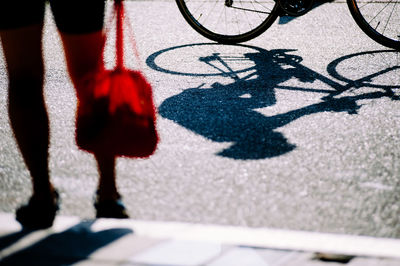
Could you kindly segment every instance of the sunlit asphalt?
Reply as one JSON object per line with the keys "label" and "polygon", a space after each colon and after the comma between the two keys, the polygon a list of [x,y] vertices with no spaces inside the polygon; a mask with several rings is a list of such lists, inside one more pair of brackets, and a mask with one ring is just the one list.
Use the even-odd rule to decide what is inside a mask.
{"label": "sunlit asphalt", "polygon": [[[345,3],[330,3],[322,5],[304,16],[286,23],[278,21],[263,35],[240,46],[220,46],[205,39],[188,27],[173,1],[136,1],[126,3],[141,57],[141,68],[152,83],[158,111],[158,125],[161,141],[154,156],[147,160],[117,159],[117,182],[132,217],[136,219],[261,227],[400,238],[400,103],[398,99],[400,82],[399,55],[375,43],[362,33],[351,18]],[[66,73],[60,43],[53,24],[48,16],[44,41],[46,64],[46,96],[51,123],[50,165],[52,180],[61,193],[62,201],[60,214],[89,218],[94,217],[92,203],[97,180],[96,165],[91,155],[78,150],[74,142],[75,93]],[[3,60],[0,60],[0,211],[11,212],[29,197],[31,188],[29,177],[10,131],[6,107],[7,83]],[[112,49],[107,51],[107,63],[112,60]],[[134,57],[129,56],[129,66],[134,67]],[[396,86],[392,95],[387,89]]]}

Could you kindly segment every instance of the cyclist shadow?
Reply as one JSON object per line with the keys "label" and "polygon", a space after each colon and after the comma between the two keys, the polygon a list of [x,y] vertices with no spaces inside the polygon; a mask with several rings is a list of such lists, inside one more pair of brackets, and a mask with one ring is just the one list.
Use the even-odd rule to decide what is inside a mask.
{"label": "cyclist shadow", "polygon": [[[255,66],[255,71],[242,79],[233,72],[229,75],[234,79],[233,83],[226,85],[215,83],[208,88],[202,86],[186,89],[181,93],[165,100],[159,107],[159,114],[163,117],[171,120],[196,133],[216,142],[232,142],[231,146],[217,154],[221,156],[236,159],[249,160],[269,158],[279,156],[294,150],[297,145],[290,143],[287,139],[278,129],[304,116],[322,112],[346,112],[354,115],[361,106],[357,104],[357,100],[378,98],[388,96],[388,92],[382,91],[372,92],[360,95],[337,98],[332,97],[346,89],[347,89],[300,64],[302,58],[298,56],[289,54],[292,50],[273,50],[269,51],[257,49],[261,52],[244,54],[246,58],[254,62]],[[270,116],[266,116],[255,109],[276,105],[275,91],[279,84],[294,78],[303,83],[321,79],[336,89],[321,102],[283,113]],[[321,92],[328,93],[328,90],[322,91],[305,88],[286,87],[286,89]],[[216,54],[199,59],[204,62],[215,60]]]}
{"label": "cyclist shadow", "polygon": [[[33,265],[31,264],[47,266],[48,265],[70,265],[88,259],[89,255],[100,249],[125,236],[134,232],[130,229],[126,228],[115,228],[94,232],[91,227],[95,221],[83,221],[78,224],[60,233],[54,233],[49,235],[43,239],[15,253],[0,259],[0,265]],[[20,241],[28,238],[32,231],[24,230],[1,237],[0,238],[0,251],[5,249]]]}

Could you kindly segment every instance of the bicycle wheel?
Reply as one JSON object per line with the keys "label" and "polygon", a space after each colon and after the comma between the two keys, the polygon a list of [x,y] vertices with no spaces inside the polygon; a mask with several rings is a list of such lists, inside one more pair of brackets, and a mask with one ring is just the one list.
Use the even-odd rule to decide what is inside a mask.
{"label": "bicycle wheel", "polygon": [[250,40],[258,36],[272,25],[278,15],[278,3],[274,0],[175,0],[183,16],[192,28],[205,37],[211,40],[226,44],[233,44]]}
{"label": "bicycle wheel", "polygon": [[400,50],[400,0],[347,0],[347,4],[354,19],[360,28],[371,38],[377,42],[387,47]]}

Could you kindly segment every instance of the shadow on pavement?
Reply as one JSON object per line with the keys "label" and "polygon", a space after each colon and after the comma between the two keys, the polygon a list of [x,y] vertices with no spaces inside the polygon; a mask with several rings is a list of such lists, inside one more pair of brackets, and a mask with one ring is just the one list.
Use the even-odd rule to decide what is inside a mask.
{"label": "shadow on pavement", "polygon": [[[361,105],[357,104],[357,100],[387,97],[397,100],[390,86],[381,86],[377,84],[371,84],[371,80],[375,77],[388,72],[400,66],[390,67],[354,80],[346,80],[345,86],[329,77],[324,76],[301,64],[302,57],[291,54],[294,50],[286,50],[280,49],[268,51],[261,48],[243,45],[237,47],[252,48],[257,52],[243,54],[243,58],[231,55],[225,56],[219,53],[212,53],[208,56],[194,57],[193,61],[197,60],[202,63],[209,65],[210,69],[221,69],[221,76],[230,78],[233,82],[228,84],[213,83],[210,87],[204,84],[194,88],[186,88],[179,94],[166,99],[160,104],[158,112],[162,117],[171,120],[188,129],[215,142],[230,142],[234,144],[217,154],[221,156],[235,159],[246,160],[263,159],[282,155],[295,149],[296,145],[289,142],[283,134],[277,131],[277,129],[308,115],[325,112],[345,112],[349,114],[356,114]],[[319,102],[286,112],[268,116],[262,114],[255,109],[273,106],[277,104],[275,93],[277,89],[292,90],[304,92],[317,92],[327,95]],[[165,69],[156,64],[156,57],[164,53],[183,48],[201,46],[205,47],[218,44],[193,44],[169,48],[153,54],[147,60],[147,64],[153,69],[171,74],[196,76],[196,74],[189,74],[176,72]],[[254,67],[244,72],[236,71],[228,66],[235,60],[250,61]],[[351,96],[340,96],[343,92],[363,86],[372,87],[377,89],[363,93],[358,93]],[[328,72],[335,74],[338,80],[340,76],[335,69],[339,63],[354,56],[350,55],[334,61],[328,66]],[[329,89],[318,89],[305,87],[305,83],[311,83],[318,80],[328,85]],[[297,79],[296,87],[285,86],[280,84],[291,79]],[[197,76],[207,76],[207,74],[198,74]]]}
{"label": "shadow on pavement", "polygon": [[[287,24],[292,21],[296,19],[299,16],[291,16],[287,14],[286,14],[279,16],[278,24],[283,25],[283,24]],[[318,8],[318,7],[327,3],[331,3],[335,1],[333,0],[315,0],[310,10],[309,10],[303,15],[300,16],[308,15],[306,14],[311,11],[313,9]]]}
{"label": "shadow on pavement", "polygon": [[[122,237],[133,232],[131,229],[122,228],[105,230],[96,232],[92,231],[91,227],[94,221],[84,221],[74,226],[63,232],[52,234],[36,243],[7,257],[0,261],[0,265],[38,265],[45,266],[70,265],[86,259],[97,250],[108,245]],[[26,236],[32,232],[26,231],[21,231],[16,233],[0,238],[0,251],[6,248]]]}

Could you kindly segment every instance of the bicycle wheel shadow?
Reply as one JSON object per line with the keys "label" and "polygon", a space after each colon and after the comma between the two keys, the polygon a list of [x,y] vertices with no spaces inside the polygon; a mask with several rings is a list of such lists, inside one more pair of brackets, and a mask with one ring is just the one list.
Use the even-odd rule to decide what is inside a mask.
{"label": "bicycle wheel shadow", "polygon": [[[132,229],[124,228],[114,228],[95,232],[91,229],[95,221],[83,221],[63,232],[51,234],[43,239],[4,258],[0,258],[0,265],[40,265],[45,266],[70,265],[88,259],[90,255],[96,251],[129,234],[133,233]],[[29,237],[32,231],[21,230],[21,231],[7,235],[0,238],[0,252],[19,241]]]}
{"label": "bicycle wheel shadow", "polygon": [[[241,79],[234,70],[227,74],[235,81],[226,85],[215,83],[208,87],[203,84],[198,87],[184,89],[182,93],[171,97],[163,101],[158,110],[160,115],[210,140],[217,142],[232,142],[231,146],[218,153],[219,156],[242,160],[252,160],[270,158],[282,155],[294,150],[297,146],[290,142],[278,129],[304,116],[324,112],[345,112],[349,114],[356,114],[361,105],[357,104],[358,99],[374,99],[387,96],[395,98],[391,90],[381,90],[353,96],[334,97],[345,91],[351,89],[354,84],[344,86],[302,65],[300,56],[289,54],[295,50],[273,50],[269,51],[259,48],[254,48],[259,52],[243,54],[245,58],[254,62],[254,71]],[[276,115],[265,116],[255,109],[272,106],[277,104],[275,93],[277,89],[293,90],[308,92],[320,92],[328,94],[321,102]],[[279,85],[284,82],[294,78],[302,84],[322,80],[335,90],[321,90],[302,87],[291,87]],[[224,60],[217,53],[196,59],[202,62],[209,63],[216,60]],[[164,51],[160,51],[148,58],[147,64],[154,69],[164,71],[155,64],[155,57]],[[334,65],[329,65],[329,71],[334,73]],[[221,64],[227,65],[226,61]],[[366,81],[371,78],[365,77]]]}

